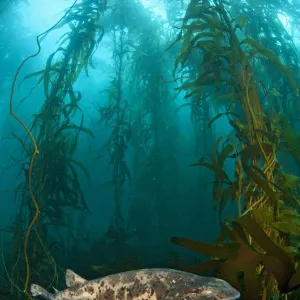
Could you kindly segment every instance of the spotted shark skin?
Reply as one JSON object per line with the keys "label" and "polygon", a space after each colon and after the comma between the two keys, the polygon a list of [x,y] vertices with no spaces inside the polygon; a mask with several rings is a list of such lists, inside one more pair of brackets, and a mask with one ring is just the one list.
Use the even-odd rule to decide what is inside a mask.
{"label": "spotted shark skin", "polygon": [[98,279],[87,281],[70,270],[66,270],[66,284],[68,288],[62,291],[55,290],[55,294],[51,294],[43,288],[35,284],[31,285],[31,293],[34,297],[39,296],[49,300],[232,300],[239,299],[240,293],[230,285],[226,281],[212,277],[203,277],[185,272],[171,269],[140,269],[142,270],[129,271],[111,275]]}

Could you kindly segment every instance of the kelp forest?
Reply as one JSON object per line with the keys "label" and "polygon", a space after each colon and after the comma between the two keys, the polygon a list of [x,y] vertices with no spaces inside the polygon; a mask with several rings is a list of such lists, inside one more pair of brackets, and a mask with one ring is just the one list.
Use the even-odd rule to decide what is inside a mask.
{"label": "kelp forest", "polygon": [[29,285],[36,283],[50,290],[64,288],[65,269],[71,269],[84,278],[93,279],[128,270],[147,268],[171,268],[224,279],[241,293],[241,299],[254,300],[300,299],[300,3],[295,0],[231,0],[70,0],[66,1],[2,0],[0,4],[0,196],[1,200],[0,221],[0,300],[32,299]]}

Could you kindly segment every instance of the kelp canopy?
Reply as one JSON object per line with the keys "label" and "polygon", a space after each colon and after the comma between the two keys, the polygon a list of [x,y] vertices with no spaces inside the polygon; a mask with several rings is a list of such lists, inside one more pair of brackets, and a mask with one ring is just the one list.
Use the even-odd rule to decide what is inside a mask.
{"label": "kelp canopy", "polygon": [[[300,7],[292,1],[224,1],[218,0],[162,1],[165,14],[164,18],[155,17],[137,0],[117,0],[111,1],[77,0],[65,12],[62,18],[37,38],[38,51],[24,60],[14,77],[10,100],[10,112],[23,129],[11,132],[19,147],[10,158],[18,167],[19,181],[14,192],[19,205],[14,221],[5,231],[12,233],[9,256],[3,253],[6,282],[2,294],[8,299],[30,298],[28,286],[34,281],[47,286],[59,287],[63,268],[74,268],[90,278],[135,268],[159,266],[185,269],[200,274],[210,274],[224,279],[241,292],[243,299],[297,299],[300,282],[299,255],[300,211],[299,176],[300,151],[299,120],[299,51],[296,38],[299,34]],[[25,63],[38,58],[49,33],[62,28],[66,30],[57,43],[57,48],[44,60],[44,68],[27,74],[19,80],[19,73]],[[179,234],[185,237],[172,237],[171,242],[210,258],[199,264],[198,258],[181,258],[178,247],[170,248],[169,237]],[[40,110],[31,112],[31,122],[24,121],[19,105],[25,106],[29,98],[34,98]],[[37,81],[17,106],[14,100],[17,84],[24,86],[33,79]],[[85,229],[93,218],[100,219],[110,219],[101,234],[98,228]],[[96,120],[92,121],[91,103],[97,107]],[[206,198],[212,198],[212,207],[219,212],[216,219]],[[85,150],[86,140],[87,135],[93,149]],[[219,233],[215,244],[211,243],[214,231]],[[43,94],[43,98],[35,99],[35,89]],[[288,26],[283,25],[282,17],[290,22]],[[83,80],[91,80],[87,88]],[[84,177],[91,183],[87,187]]]}

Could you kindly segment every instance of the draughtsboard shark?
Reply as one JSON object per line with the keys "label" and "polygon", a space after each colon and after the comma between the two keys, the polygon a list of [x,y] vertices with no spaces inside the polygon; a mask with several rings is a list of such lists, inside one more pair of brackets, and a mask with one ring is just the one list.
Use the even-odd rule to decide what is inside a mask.
{"label": "draughtsboard shark", "polygon": [[204,277],[181,271],[170,269],[140,269],[111,275],[93,280],[86,280],[70,270],[66,270],[66,284],[68,288],[62,291],[55,290],[55,294],[51,294],[43,288],[35,284],[31,284],[31,292],[32,296],[40,296],[49,300],[232,300],[239,299],[240,293],[229,284],[226,281],[212,277]]}

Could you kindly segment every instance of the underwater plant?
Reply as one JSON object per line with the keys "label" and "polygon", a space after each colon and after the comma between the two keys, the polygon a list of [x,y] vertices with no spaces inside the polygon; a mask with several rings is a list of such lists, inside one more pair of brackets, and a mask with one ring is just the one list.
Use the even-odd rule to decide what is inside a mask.
{"label": "underwater plant", "polygon": [[213,273],[225,280],[242,292],[243,299],[267,299],[267,296],[276,295],[277,291],[283,294],[287,294],[299,288],[300,284],[300,269],[296,260],[290,252],[274,242],[256,221],[254,217],[248,214],[238,218],[234,218],[230,226],[224,225],[224,235],[231,242],[223,242],[216,245],[195,241],[183,238],[172,238],[172,242],[193,251],[211,258],[211,260],[192,267],[186,268],[187,271],[198,273]]}
{"label": "underwater plant", "polygon": [[[151,24],[150,26],[144,26],[136,31],[135,46],[135,51],[133,52],[131,73],[133,89],[133,110],[132,143],[134,149],[133,170],[134,194],[131,207],[130,218],[133,225],[136,229],[139,240],[143,244],[149,242],[148,236],[156,236],[158,240],[152,241],[159,243],[158,239],[166,240],[169,233],[168,225],[176,218],[176,205],[169,205],[176,196],[178,184],[178,167],[176,159],[176,149],[179,132],[175,111],[174,98],[168,87],[161,78],[168,75],[168,58],[162,56],[164,47],[163,31],[160,26]],[[146,13],[144,17],[150,23],[150,17]]]}
{"label": "underwater plant", "polygon": [[122,194],[122,189],[126,182],[131,179],[131,173],[128,167],[126,159],[126,154],[131,138],[131,115],[129,102],[124,95],[124,87],[126,82],[125,73],[127,68],[129,48],[128,42],[127,17],[127,13],[129,2],[124,0],[117,0],[111,11],[113,18],[111,29],[113,37],[113,53],[112,57],[114,65],[115,73],[107,90],[108,98],[106,105],[100,109],[101,121],[111,128],[111,135],[102,148],[109,153],[109,164],[112,168],[112,179],[110,183],[114,190],[115,215],[113,221],[115,226],[124,226],[124,221],[121,210]]}
{"label": "underwater plant", "polygon": [[[97,1],[91,0],[73,4],[67,11],[63,18],[47,31],[37,37],[38,47],[38,52],[24,60],[20,66],[14,79],[11,96],[11,113],[26,130],[29,136],[23,139],[17,138],[21,143],[24,153],[28,157],[32,154],[30,164],[24,163],[22,167],[26,180],[18,185],[16,192],[21,199],[21,215],[16,216],[23,221],[17,223],[18,227],[13,228],[21,235],[14,235],[18,242],[17,247],[12,249],[13,255],[19,252],[20,247],[19,242],[24,242],[24,257],[18,263],[26,263],[25,274],[22,268],[18,268],[21,277],[25,278],[24,292],[30,298],[28,287],[30,275],[40,277],[41,268],[45,268],[45,260],[48,260],[48,266],[53,267],[54,277],[57,277],[57,267],[46,247],[47,235],[49,231],[49,226],[67,226],[64,220],[64,213],[66,208],[87,209],[77,172],[77,168],[81,169],[88,178],[88,173],[82,164],[72,158],[78,142],[78,137],[81,132],[94,136],[89,129],[83,127],[84,117],[78,104],[82,96],[80,92],[73,89],[73,85],[84,68],[87,75],[92,56],[103,36],[103,28],[99,23],[101,15],[107,7]],[[39,76],[38,82],[34,88],[43,82],[45,100],[39,113],[33,115],[33,122],[29,128],[13,113],[12,102],[17,75],[25,62],[30,58],[38,55],[41,49],[39,37],[47,35],[51,30],[67,25],[71,28],[61,39],[59,48],[48,57],[45,69],[25,76],[24,80],[34,77]],[[81,123],[77,125],[71,122],[72,118],[76,113],[81,113]],[[44,277],[46,281],[51,279],[51,272],[46,272]],[[35,272],[30,273],[29,263],[35,266]],[[33,228],[37,237],[29,236]],[[25,236],[25,226],[29,226]]]}
{"label": "underwater plant", "polygon": [[[253,1],[246,3],[235,0],[231,6],[230,12],[233,18],[237,20],[238,26],[242,26],[243,34],[240,30],[240,35],[249,36],[274,53],[289,69],[293,74],[299,80],[298,70],[300,65],[299,56],[295,43],[295,34],[298,26],[297,24],[300,14],[298,6],[289,1],[284,0],[276,2],[276,5],[263,1]],[[275,111],[281,111],[288,115],[293,124],[298,124],[299,120],[299,101],[289,87],[287,78],[281,70],[277,68],[276,64],[271,64],[266,60],[260,60],[256,67],[259,71],[260,76],[263,80],[268,98],[270,98]],[[267,97],[260,99],[264,105],[268,105]],[[286,20],[289,25],[285,25],[282,19]],[[255,21],[259,19],[259,23]]]}
{"label": "underwater plant", "polygon": [[[220,222],[223,230],[215,249],[220,249],[220,254],[210,254],[205,244],[201,243],[196,246],[198,252],[218,259],[200,265],[199,270],[218,270],[220,276],[232,283],[235,287],[240,289],[245,299],[264,299],[268,296],[275,295],[277,291],[287,293],[298,287],[296,266],[297,244],[296,237],[299,233],[297,218],[299,209],[298,186],[298,177],[287,171],[279,156],[288,153],[298,162],[298,136],[283,115],[276,112],[266,89],[267,85],[259,74],[260,69],[254,62],[262,58],[277,68],[285,78],[289,88],[295,99],[299,96],[298,89],[291,71],[274,53],[249,36],[240,37],[237,31],[242,31],[245,24],[245,18],[231,19],[227,1],[191,1],[188,5],[176,42],[182,40],[181,53],[175,61],[174,76],[177,69],[185,71],[186,65],[192,54],[196,52],[201,63],[197,73],[192,75],[186,80],[181,75],[177,80],[183,82],[178,89],[187,91],[186,99],[197,95],[201,101],[205,96],[205,91],[213,91],[211,98],[227,99],[227,107],[225,111],[218,114],[208,123],[208,127],[222,117],[226,117],[235,132],[235,136],[222,136],[218,138],[209,163],[202,157],[197,163],[190,165],[205,167],[214,172],[213,195],[214,207],[219,207]],[[238,217],[227,218],[223,223],[222,213],[229,200],[236,201],[238,209]],[[173,237],[173,242],[191,249],[197,242]],[[233,177],[225,172],[224,165],[225,160],[230,160],[235,164]],[[229,238],[231,244],[225,244]]]}
{"label": "underwater plant", "polygon": [[[139,1],[131,0],[100,1],[96,0],[77,0],[58,23],[37,38],[39,49],[35,56],[40,52],[40,37],[57,28],[68,25],[69,31],[61,37],[57,50],[50,54],[43,69],[25,76],[24,80],[37,78],[37,82],[21,105],[35,88],[42,86],[44,101],[28,127],[13,111],[13,97],[17,76],[14,81],[11,99],[11,113],[29,134],[25,137],[14,135],[22,150],[22,159],[11,158],[21,165],[15,197],[20,203],[13,223],[5,230],[12,234],[12,247],[4,262],[5,274],[8,280],[3,287],[3,297],[30,298],[27,284],[36,279],[44,286],[58,286],[62,268],[74,266],[89,277],[122,271],[143,266],[164,265],[181,268],[177,252],[169,256],[158,254],[176,225],[181,230],[184,222],[181,217],[187,212],[188,228],[192,235],[198,230],[192,225],[204,223],[199,216],[200,201],[203,196],[203,179],[210,170],[213,180],[213,207],[218,210],[221,232],[215,245],[174,236],[172,242],[207,257],[209,261],[186,269],[192,272],[213,274],[224,279],[241,291],[243,299],[277,299],[295,296],[299,286],[299,177],[293,173],[300,160],[298,148],[300,137],[294,128],[298,123],[299,103],[298,75],[299,59],[293,40],[279,21],[277,12],[299,19],[298,9],[292,10],[290,0],[279,0],[275,3],[260,1],[191,0],[179,28],[155,19]],[[82,133],[92,138],[94,134],[85,124],[86,118],[80,108],[87,95],[74,85],[83,72],[88,76],[93,63],[92,58],[105,33],[112,46],[112,76],[106,89],[107,101],[99,110],[101,119],[110,135],[103,147],[107,154],[110,180],[107,185],[112,188],[115,211],[106,232],[93,240],[85,234],[83,220],[73,215],[74,210],[83,214],[88,210],[81,183],[82,173],[89,180],[89,174],[82,162],[74,159]],[[189,155],[202,157],[190,166],[196,171],[196,177],[184,176],[187,171],[180,170],[179,143],[190,149]],[[189,140],[190,131],[179,132],[178,109],[191,108],[190,116],[195,139]],[[167,14],[173,21],[187,1],[163,1],[168,5]],[[215,126],[220,121],[228,122],[232,130],[229,135],[216,137]],[[224,218],[224,210],[230,201],[236,203],[237,216]],[[166,41],[175,31],[180,30],[173,47],[164,52]],[[177,46],[181,47],[172,75],[168,70]],[[180,196],[188,199],[191,208],[181,212]],[[186,102],[176,108],[182,93]],[[74,229],[72,222],[78,223],[80,228]],[[187,191],[195,181],[197,187]],[[204,155],[211,151],[210,160]],[[127,217],[125,207],[130,210]]]}

